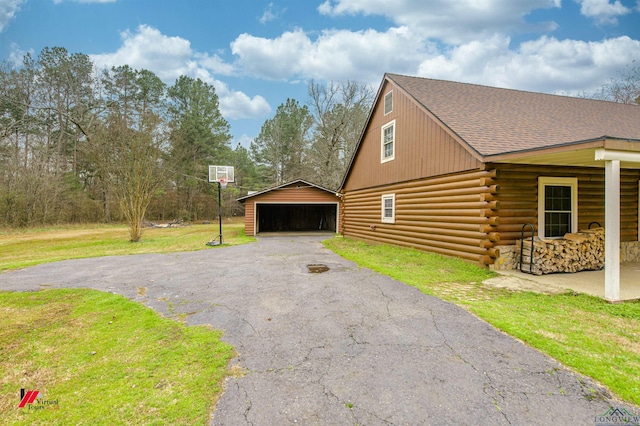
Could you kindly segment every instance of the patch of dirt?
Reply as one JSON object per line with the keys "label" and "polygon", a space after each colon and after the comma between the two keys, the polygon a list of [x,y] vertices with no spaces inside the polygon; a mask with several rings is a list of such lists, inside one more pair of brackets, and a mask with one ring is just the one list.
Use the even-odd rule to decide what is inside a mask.
{"label": "patch of dirt", "polygon": [[148,228],[177,228],[189,226],[189,224],[184,222],[179,219],[175,219],[177,220],[170,221],[166,223],[157,223],[146,221],[143,223],[143,227]]}
{"label": "patch of dirt", "polygon": [[238,364],[235,364],[230,367],[229,372],[229,376],[230,376],[234,378],[240,378],[245,376],[248,372],[245,368]]}
{"label": "patch of dirt", "polygon": [[558,287],[546,285],[541,283],[512,276],[503,275],[483,281],[483,284],[493,286],[499,288],[504,288],[513,290],[528,291],[545,294],[559,294],[566,293],[567,290]]}

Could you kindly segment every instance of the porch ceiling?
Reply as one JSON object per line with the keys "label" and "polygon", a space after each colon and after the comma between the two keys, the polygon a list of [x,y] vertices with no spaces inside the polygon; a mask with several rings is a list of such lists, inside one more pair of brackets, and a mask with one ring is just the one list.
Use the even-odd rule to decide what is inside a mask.
{"label": "porch ceiling", "polygon": [[[600,140],[592,142],[559,146],[542,150],[533,150],[508,153],[490,156],[485,158],[485,162],[542,165],[569,166],[592,167],[603,168],[606,162],[602,160],[596,160],[596,151],[601,149],[612,150],[618,152],[627,152],[640,156],[640,141]],[[620,162],[620,167],[624,169],[640,169],[640,162],[624,160]]]}

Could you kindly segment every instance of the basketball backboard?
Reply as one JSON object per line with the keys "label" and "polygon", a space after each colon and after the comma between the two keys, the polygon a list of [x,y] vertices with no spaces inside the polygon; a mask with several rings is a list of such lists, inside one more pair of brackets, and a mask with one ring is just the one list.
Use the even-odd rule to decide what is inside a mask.
{"label": "basketball backboard", "polygon": [[234,167],[230,166],[210,165],[209,168],[209,182],[219,182],[224,179],[225,183],[230,183],[234,182]]}

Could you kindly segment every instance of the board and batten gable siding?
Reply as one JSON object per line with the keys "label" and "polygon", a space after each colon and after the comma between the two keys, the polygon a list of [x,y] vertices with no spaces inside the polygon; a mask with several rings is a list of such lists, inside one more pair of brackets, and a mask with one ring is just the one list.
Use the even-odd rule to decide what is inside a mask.
{"label": "board and batten gable siding", "polygon": [[[497,236],[494,225],[497,221],[496,210],[498,205],[493,199],[497,188],[492,178],[496,172],[488,170],[468,172],[404,182],[372,188],[348,191],[343,195],[343,235],[347,237],[416,248],[446,255],[455,256],[483,264],[491,264],[500,253],[494,247]],[[387,223],[382,220],[382,196],[394,194],[395,204],[395,223]]]}
{"label": "board and batten gable siding", "polygon": [[[311,186],[301,186],[298,182],[294,184],[266,192],[247,199],[245,202],[245,227],[246,235],[255,235],[255,216],[256,204],[262,203],[281,204],[336,204],[338,207],[337,221],[340,222],[340,198],[333,193]],[[336,229],[340,229],[340,223],[338,223]]]}
{"label": "board and batten gable siding", "polygon": [[[496,228],[500,238],[498,245],[513,245],[517,239],[521,239],[521,231],[523,224],[530,223],[534,225],[537,236],[538,226],[538,177],[577,177],[578,189],[578,229],[587,229],[592,222],[597,222],[604,227],[605,220],[605,184],[604,169],[600,168],[548,166],[508,164],[490,164],[498,171],[495,180],[500,189],[495,196],[499,203],[499,223]],[[621,242],[638,241],[638,188],[640,177],[640,170],[621,169],[620,178],[621,203],[620,212],[620,238]]]}
{"label": "board and batten gable siding", "polygon": [[[417,103],[391,82],[386,81],[377,102],[372,111],[371,116],[343,188],[345,192],[412,180],[477,169],[483,165],[474,157],[443,128]],[[381,128],[395,119],[395,159],[381,163]],[[385,116],[384,112],[384,97],[389,91],[393,91],[393,111]]]}

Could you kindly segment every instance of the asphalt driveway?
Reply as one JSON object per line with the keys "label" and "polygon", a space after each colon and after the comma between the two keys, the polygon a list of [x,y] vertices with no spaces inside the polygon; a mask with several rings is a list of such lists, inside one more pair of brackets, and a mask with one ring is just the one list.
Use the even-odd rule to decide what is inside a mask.
{"label": "asphalt driveway", "polygon": [[[229,379],[214,416],[212,425],[404,425],[443,424],[496,425],[519,424],[594,425],[596,417],[614,406],[635,410],[610,398],[606,390],[547,357],[500,332],[460,308],[367,269],[361,269],[324,248],[320,241],[327,236],[261,237],[256,243],[178,254],[124,256],[65,261],[0,274],[0,290],[35,290],[48,287],[85,287],[118,293],[152,307],[167,316],[186,312],[189,324],[209,324],[224,331],[224,339],[235,347],[239,355],[232,363],[247,371],[243,377]],[[310,273],[308,264],[324,264],[330,269],[322,273]]]}

